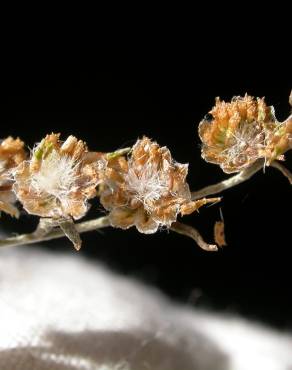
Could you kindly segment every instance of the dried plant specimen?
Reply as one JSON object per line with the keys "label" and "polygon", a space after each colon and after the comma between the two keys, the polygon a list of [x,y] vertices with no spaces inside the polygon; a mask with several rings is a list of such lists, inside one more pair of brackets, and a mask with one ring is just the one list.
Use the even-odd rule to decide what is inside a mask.
{"label": "dried plant specimen", "polygon": [[26,157],[26,153],[24,148],[24,144],[19,138],[15,139],[9,137],[0,142],[0,211],[4,211],[12,216],[17,217],[19,216],[19,211],[15,206],[16,198],[12,190],[12,183],[13,185],[12,175],[13,169],[22,162]]}
{"label": "dried plant specimen", "polygon": [[98,182],[98,178],[95,163],[95,156],[91,157],[84,142],[75,138],[74,136],[69,136],[65,142],[61,142],[59,138],[60,134],[52,134],[46,136],[34,149],[29,160],[23,162],[15,169],[14,173],[15,183],[13,188],[19,200],[22,202],[23,206],[28,213],[43,217],[62,218],[72,217],[77,220],[85,215],[89,207],[88,200],[96,195],[96,187]]}
{"label": "dried plant specimen", "polygon": [[[20,214],[14,203],[18,200],[27,212],[41,217],[38,227],[32,233],[10,237],[0,241],[0,247],[27,244],[66,236],[78,251],[81,245],[80,233],[110,226],[126,229],[135,226],[141,233],[150,234],[163,227],[191,238],[205,251],[217,251],[219,246],[226,246],[223,217],[214,226],[214,238],[217,245],[206,243],[197,229],[177,220],[178,216],[189,215],[207,203],[215,203],[222,198],[205,198],[211,195],[218,194],[247,180],[267,165],[277,169],[292,183],[292,173],[278,161],[284,159],[285,152],[292,148],[292,114],[283,123],[276,120],[273,107],[267,106],[264,100],[246,95],[242,97],[234,97],[231,102],[226,103],[217,98],[215,106],[210,112],[211,118],[206,118],[199,124],[199,134],[202,141],[202,156],[208,162],[219,164],[225,173],[240,172],[222,181],[191,192],[186,181],[189,165],[176,162],[167,147],[161,147],[155,142],[146,137],[139,139],[132,148],[124,148],[108,153],[90,152],[84,142],[70,135],[63,143],[60,139],[60,134],[47,135],[31,152],[30,158],[27,160],[23,142],[10,137],[0,142],[0,210],[16,217]],[[100,202],[109,213],[105,216],[75,224],[74,220],[82,218],[89,209],[89,199],[96,196],[100,197]]]}
{"label": "dried plant specimen", "polygon": [[179,213],[183,215],[191,213],[207,202],[213,202],[219,199],[191,201],[191,194],[186,179],[188,169],[188,165],[175,162],[172,158],[169,150],[165,147],[160,147],[156,142],[152,142],[149,138],[145,137],[137,141],[133,148],[129,158],[121,157],[106,160],[106,159],[101,160],[99,164],[101,173],[99,177],[103,180],[100,186],[100,200],[102,204],[109,211],[109,218],[112,226],[126,229],[135,225],[140,232],[148,234],[156,232],[160,226],[170,227],[173,222],[175,222]]}
{"label": "dried plant specimen", "polygon": [[[217,97],[215,105],[210,112],[211,119],[204,119],[199,126],[199,134],[203,144],[202,149],[202,156],[206,161],[220,165],[224,172],[229,173],[238,172],[248,167],[260,158],[268,159],[269,151],[265,150],[271,142],[280,125],[275,119],[273,107],[267,106],[263,98],[254,98],[246,94],[244,97],[234,97],[230,103],[222,101]],[[281,153],[277,154],[274,159],[281,159]]]}

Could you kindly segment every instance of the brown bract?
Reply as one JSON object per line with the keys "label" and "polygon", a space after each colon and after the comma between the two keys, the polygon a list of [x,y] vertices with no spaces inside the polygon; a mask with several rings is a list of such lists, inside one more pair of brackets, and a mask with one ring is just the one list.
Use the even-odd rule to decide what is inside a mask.
{"label": "brown bract", "polygon": [[284,153],[292,148],[292,114],[285,121],[281,123],[270,141],[267,146],[267,150],[268,164],[276,159],[284,159]]}
{"label": "brown bract", "polygon": [[[256,98],[246,95],[243,97],[234,97],[231,102],[224,102],[217,98],[216,103],[212,110],[210,111],[211,119],[204,119],[199,126],[199,135],[202,141],[202,157],[208,162],[218,164],[227,173],[238,172],[254,163],[257,159],[262,158],[269,160],[269,156],[271,151],[267,151],[267,146],[271,143],[275,133],[281,125],[275,119],[273,107],[267,106],[263,98]],[[273,159],[280,159],[281,152]]]}
{"label": "brown bract", "polygon": [[64,143],[59,138],[60,134],[52,134],[46,136],[33,150],[30,160],[25,161],[18,166],[14,172],[15,183],[14,186],[14,191],[28,213],[37,215],[42,217],[63,218],[73,217],[74,219],[78,219],[85,215],[89,207],[88,200],[96,195],[96,187],[98,183],[98,177],[96,167],[96,160],[101,156],[97,153],[88,152],[86,145],[83,141],[77,139],[73,136],[69,136]]}
{"label": "brown bract", "polygon": [[124,229],[134,226],[141,232],[147,234],[156,232],[160,226],[170,227],[172,223],[176,221],[178,214],[190,214],[209,200],[200,200],[196,202],[191,202],[191,194],[186,179],[188,169],[188,165],[175,162],[172,158],[169,150],[165,147],[160,147],[156,142],[152,142],[149,138],[145,137],[136,142],[128,158],[121,156],[111,159],[110,158],[101,160],[99,164],[101,183],[99,190],[101,203],[109,213],[109,218],[112,226]]}
{"label": "brown bract", "polygon": [[12,177],[12,173],[13,169],[23,161],[26,157],[26,153],[24,149],[24,144],[19,138],[15,139],[9,137],[0,142],[0,211],[4,211],[12,216],[17,217],[19,216],[19,211],[14,205],[16,198],[12,190],[12,186],[13,182]]}
{"label": "brown bract", "polygon": [[214,239],[216,244],[220,247],[226,246],[225,234],[224,229],[225,229],[224,222],[222,221],[216,221],[214,225]]}

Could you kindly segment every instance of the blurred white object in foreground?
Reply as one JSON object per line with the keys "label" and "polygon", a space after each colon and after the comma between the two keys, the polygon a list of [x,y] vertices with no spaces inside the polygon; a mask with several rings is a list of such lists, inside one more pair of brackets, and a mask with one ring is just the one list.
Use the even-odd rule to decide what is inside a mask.
{"label": "blurred white object in foreground", "polygon": [[216,316],[174,305],[158,292],[126,278],[116,275],[100,266],[86,261],[78,254],[65,255],[49,254],[33,248],[20,247],[0,250],[0,370],[43,370],[47,369],[62,370],[86,369],[111,370],[283,370],[292,369],[292,338],[233,317]]}

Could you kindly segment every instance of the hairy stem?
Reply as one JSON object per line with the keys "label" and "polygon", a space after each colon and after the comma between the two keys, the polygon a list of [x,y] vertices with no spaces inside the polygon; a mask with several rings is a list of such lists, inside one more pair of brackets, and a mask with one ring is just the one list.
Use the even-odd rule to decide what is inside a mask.
{"label": "hairy stem", "polygon": [[[100,217],[100,218],[87,221],[81,223],[73,224],[73,228],[65,221],[60,224],[59,223],[55,224],[48,219],[41,219],[39,225],[35,231],[28,234],[24,234],[0,240],[0,247],[18,246],[27,245],[60,238],[67,236],[73,243],[76,250],[80,249],[81,241],[78,234],[91,231],[111,226],[108,217]],[[218,249],[216,245],[210,245],[205,242],[197,230],[190,226],[177,222],[172,225],[171,230],[189,237],[196,241],[199,247],[207,251],[215,251]],[[55,227],[58,224],[58,228]]]}
{"label": "hairy stem", "polygon": [[251,178],[253,175],[264,167],[264,160],[259,160],[251,166],[242,171],[236,175],[229,178],[220,182],[203,188],[197,191],[192,192],[192,200],[196,200],[210,195],[217,194],[225,190],[235,186]]}
{"label": "hairy stem", "polygon": [[[44,241],[65,237],[64,231],[59,228],[49,229],[47,233],[40,232],[40,228],[38,228],[33,232],[28,234],[24,234],[13,237],[5,238],[7,239],[0,240],[0,247],[26,245]],[[77,233],[81,233],[91,231],[110,226],[109,222],[108,217],[102,217],[100,218],[83,222],[75,225]]]}

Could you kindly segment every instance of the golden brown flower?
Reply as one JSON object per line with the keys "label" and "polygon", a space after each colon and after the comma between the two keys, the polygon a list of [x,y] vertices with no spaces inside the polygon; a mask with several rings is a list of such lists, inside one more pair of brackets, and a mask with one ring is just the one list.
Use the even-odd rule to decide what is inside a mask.
{"label": "golden brown flower", "polygon": [[191,194],[186,179],[188,169],[188,165],[175,162],[172,158],[169,150],[165,147],[160,147],[156,142],[152,142],[149,138],[145,137],[136,142],[128,159],[122,156],[113,158],[105,157],[99,161],[99,166],[101,182],[99,193],[102,205],[109,211],[109,218],[112,226],[126,229],[132,226],[136,226],[139,231],[147,234],[156,232],[160,226],[170,227],[172,223],[176,221],[178,213],[189,214],[210,200],[201,200],[194,202],[191,201]]}
{"label": "golden brown flower", "polygon": [[75,138],[74,136],[69,136],[65,142],[61,142],[59,138],[60,134],[52,134],[46,136],[36,147],[33,151],[30,160],[25,161],[18,166],[14,172],[15,183],[14,186],[14,191],[28,213],[38,215],[42,217],[63,218],[73,217],[74,219],[78,219],[85,215],[89,207],[88,200],[96,195],[96,188],[98,180],[95,162],[96,158],[95,153],[89,153],[84,142]]}
{"label": "golden brown flower", "polygon": [[268,163],[269,164],[276,159],[284,159],[284,153],[292,148],[292,115],[286,120],[278,125],[279,126],[275,131],[273,136],[267,146],[266,153],[267,153]]}
{"label": "golden brown flower", "polygon": [[15,139],[9,137],[4,140],[0,142],[0,211],[4,211],[12,216],[17,217],[19,216],[19,210],[13,205],[16,201],[16,197],[12,191],[12,173],[13,169],[23,161],[26,157],[26,153],[24,149],[24,144],[19,138]]}
{"label": "golden brown flower", "polygon": [[[280,124],[275,119],[273,107],[267,106],[263,98],[256,98],[246,95],[243,97],[234,97],[230,103],[223,102],[217,97],[216,104],[210,112],[211,116],[211,120],[205,119],[199,124],[199,134],[203,143],[202,150],[202,157],[208,162],[218,164],[227,173],[238,172],[254,163],[257,159],[262,158],[269,160],[269,153],[266,149],[278,128]],[[279,158],[280,153],[274,159]]]}

